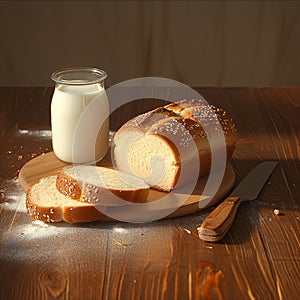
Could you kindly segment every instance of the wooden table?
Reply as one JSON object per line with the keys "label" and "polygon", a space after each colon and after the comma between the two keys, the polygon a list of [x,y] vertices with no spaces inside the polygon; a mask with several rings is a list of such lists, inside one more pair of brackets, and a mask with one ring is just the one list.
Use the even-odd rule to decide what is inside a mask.
{"label": "wooden table", "polygon": [[[221,106],[229,112],[235,121],[239,131],[239,139],[232,162],[237,177],[236,184],[259,162],[269,160],[279,161],[278,165],[256,201],[243,203],[229,232],[220,243],[209,243],[201,241],[198,237],[196,229],[212,208],[192,215],[143,224],[111,223],[101,223],[74,225],[62,224],[49,225],[34,221],[25,213],[24,194],[18,184],[18,172],[25,162],[42,153],[51,151],[51,143],[49,115],[49,105],[53,88],[0,88],[0,134],[1,138],[0,167],[1,184],[0,189],[0,227],[1,239],[0,262],[0,299],[7,299],[273,299],[297,299],[300,294],[300,247],[299,243],[300,215],[299,207],[300,203],[300,88],[271,88],[203,88],[197,89],[209,103]],[[121,108],[112,118],[112,129],[116,129],[125,120],[140,112],[158,105],[159,101],[146,100],[130,107]],[[280,215],[274,215],[274,209],[280,209]]]}

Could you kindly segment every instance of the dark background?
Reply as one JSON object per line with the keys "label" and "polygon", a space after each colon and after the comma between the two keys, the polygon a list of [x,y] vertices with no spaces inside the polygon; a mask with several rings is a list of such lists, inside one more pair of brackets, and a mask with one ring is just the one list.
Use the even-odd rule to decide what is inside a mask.
{"label": "dark background", "polygon": [[107,85],[138,77],[153,76],[170,78],[192,86],[240,86],[299,85],[300,81],[299,71],[300,67],[300,1],[295,1],[0,1],[0,86],[51,86],[50,74],[59,68],[78,66],[95,66],[108,71]]}

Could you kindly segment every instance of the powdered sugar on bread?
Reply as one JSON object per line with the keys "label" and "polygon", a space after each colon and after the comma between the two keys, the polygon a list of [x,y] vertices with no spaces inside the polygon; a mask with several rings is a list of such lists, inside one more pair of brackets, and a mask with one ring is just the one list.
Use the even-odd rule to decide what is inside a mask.
{"label": "powdered sugar on bread", "polygon": [[160,190],[169,191],[173,189],[177,184],[182,185],[195,179],[190,176],[186,176],[178,181],[184,165],[191,165],[190,161],[195,160],[195,164],[200,164],[199,174],[195,176],[204,176],[208,174],[210,170],[211,160],[211,151],[212,147],[219,152],[222,148],[226,152],[227,162],[231,157],[234,150],[237,137],[237,131],[233,121],[230,117],[223,109],[208,105],[202,100],[190,99],[192,100],[184,100],[170,104],[139,116],[127,122],[116,132],[114,140],[114,155],[117,167],[120,171],[140,177],[151,186]]}
{"label": "powdered sugar on bread", "polygon": [[150,187],[143,180],[118,171],[116,170],[103,167],[90,166],[86,165],[75,165],[73,166],[66,166],[58,172],[56,183],[56,187],[59,192],[73,199],[85,202],[97,204],[109,203],[110,199],[114,198],[114,195],[124,200],[132,202],[146,202]]}

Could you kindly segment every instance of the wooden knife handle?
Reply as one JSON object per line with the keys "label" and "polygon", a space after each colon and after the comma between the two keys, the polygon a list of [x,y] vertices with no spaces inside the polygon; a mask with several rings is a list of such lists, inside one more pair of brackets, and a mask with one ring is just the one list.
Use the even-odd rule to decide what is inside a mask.
{"label": "wooden knife handle", "polygon": [[220,241],[225,235],[229,229],[236,215],[238,207],[241,202],[241,198],[236,196],[229,196],[218,206],[209,214],[198,229],[199,238],[205,241],[214,242]]}

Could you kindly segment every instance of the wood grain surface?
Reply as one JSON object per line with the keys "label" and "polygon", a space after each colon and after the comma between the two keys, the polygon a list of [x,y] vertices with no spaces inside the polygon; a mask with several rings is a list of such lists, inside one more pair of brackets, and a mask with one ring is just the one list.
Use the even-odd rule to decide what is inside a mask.
{"label": "wood grain surface", "polygon": [[[38,155],[51,151],[51,140],[47,120],[52,88],[0,88],[1,121],[0,166],[0,203],[0,299],[239,299],[298,299],[300,292],[299,280],[300,268],[299,236],[300,220],[300,145],[300,88],[269,87],[265,88],[205,88],[197,89],[209,102],[226,109],[235,121],[239,132],[239,138],[232,162],[236,177],[236,185],[259,162],[270,160],[278,161],[278,165],[260,194],[257,200],[241,204],[232,226],[222,241],[215,243],[202,242],[196,231],[212,208],[186,216],[146,223],[120,223],[114,222],[74,225],[63,224],[49,225],[34,221],[25,213],[24,192],[18,184],[18,172],[24,164]],[[111,120],[113,130],[125,120],[160,103],[148,99],[137,104],[120,108]],[[279,209],[280,215],[274,214],[274,209]]]}

